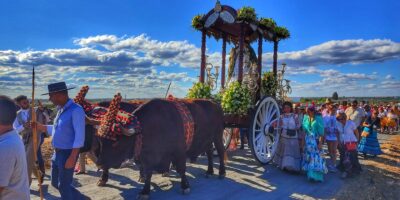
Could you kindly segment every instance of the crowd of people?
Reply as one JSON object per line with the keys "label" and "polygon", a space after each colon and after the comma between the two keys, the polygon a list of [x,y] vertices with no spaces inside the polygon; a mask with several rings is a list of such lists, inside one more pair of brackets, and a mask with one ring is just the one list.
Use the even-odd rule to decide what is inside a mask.
{"label": "crowd of people", "polygon": [[[339,104],[327,99],[325,104],[318,106],[314,104],[308,106],[304,106],[287,102],[283,103],[283,112],[281,116],[280,125],[282,129],[279,142],[276,153],[273,160],[276,165],[285,171],[300,172],[302,171],[306,173],[309,180],[316,181],[323,181],[324,174],[330,172],[334,173],[340,170],[342,179],[344,178],[358,174],[362,171],[358,158],[359,154],[365,158],[374,157],[382,153],[377,136],[378,132],[392,134],[398,131],[399,118],[400,114],[398,105],[394,104],[384,106],[370,105],[363,101],[359,103],[355,100],[350,104],[345,103]],[[323,144],[326,144],[328,152],[328,158],[325,158]],[[339,153],[339,162],[337,162],[337,150]]]}

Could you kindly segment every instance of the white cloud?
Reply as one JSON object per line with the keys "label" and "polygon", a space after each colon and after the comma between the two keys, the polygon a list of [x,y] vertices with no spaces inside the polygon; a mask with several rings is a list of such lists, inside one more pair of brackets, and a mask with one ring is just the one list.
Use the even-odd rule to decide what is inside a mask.
{"label": "white cloud", "polygon": [[[91,86],[89,98],[95,98],[99,97],[106,98],[112,97],[118,91],[124,95],[127,94],[129,98],[141,98],[162,97],[166,90],[167,85],[170,81],[174,83],[174,88],[171,88],[171,92],[173,92],[178,96],[184,97],[187,90],[180,89],[186,87],[196,80],[185,73],[168,73],[164,71],[158,72],[154,69],[150,69],[136,68],[132,70],[135,73],[120,75],[122,74],[100,74],[95,71],[91,71],[90,68],[84,66],[80,67],[66,67],[44,66],[40,66],[35,68],[36,74],[36,86],[37,94],[41,94],[46,92],[47,84],[62,81],[66,81],[68,85],[79,87],[86,85]],[[9,95],[14,97],[20,94],[30,94],[31,90],[31,67],[6,67],[0,66],[0,93]],[[69,95],[74,96],[78,90],[72,90]]]}
{"label": "white cloud", "polygon": [[288,67],[285,73],[285,74],[293,76],[300,75],[318,75],[325,78],[335,78],[342,79],[344,78],[350,80],[374,80],[377,78],[376,74],[353,73],[343,73],[337,70],[332,69],[324,70],[320,69],[316,67]]}
{"label": "white cloud", "polygon": [[[188,88],[198,78],[188,75],[197,72],[200,65],[200,48],[186,41],[163,41],[155,40],[144,34],[140,35],[128,37],[126,36],[120,37],[113,35],[101,35],[75,39],[76,48],[66,49],[49,49],[41,51],[29,49],[25,51],[0,50],[0,92],[12,94],[29,93],[30,87],[31,65],[37,66],[37,83],[38,91],[44,92],[48,83],[65,80],[70,84],[78,86],[88,84],[92,87],[93,96],[110,97],[118,90],[122,91],[132,97],[150,97],[159,96],[164,93],[169,82],[173,82],[171,89],[178,96],[184,96]],[[300,95],[305,95],[307,91],[319,91],[312,95],[320,96],[333,90],[345,89],[349,91],[358,92],[359,88],[380,88],[384,91],[394,91],[399,83],[390,74],[386,77],[385,81],[393,81],[376,84],[378,73],[344,73],[335,68],[322,70],[316,66],[323,65],[338,65],[352,63],[360,63],[379,62],[392,59],[398,59],[400,54],[400,44],[389,40],[353,40],[331,41],[299,51],[279,53],[279,60],[288,63],[287,76],[318,75],[320,80],[314,82],[302,81],[292,81],[294,92]],[[215,63],[220,63],[220,52],[208,52],[208,62]],[[269,66],[272,59],[272,53],[264,53],[264,66]],[[162,67],[176,67],[185,68],[185,72],[173,72]]]}
{"label": "white cloud", "polygon": [[[350,64],[369,63],[382,62],[388,60],[400,58],[400,44],[386,39],[363,40],[359,39],[360,40],[338,40],[330,41],[310,47],[304,50],[299,51],[285,52],[279,53],[279,61],[287,63],[288,65],[296,67],[301,66],[335,65]],[[264,63],[269,64],[272,60],[272,53],[264,53]]]}
{"label": "white cloud", "polygon": [[385,79],[389,80],[393,80],[395,78],[390,74],[386,76]]}
{"label": "white cloud", "polygon": [[117,42],[117,37],[114,35],[97,35],[99,36],[94,36],[85,38],[75,39],[73,42],[78,45],[85,47],[88,47],[94,45],[100,44],[105,46],[110,45],[111,45]]}
{"label": "white cloud", "polygon": [[287,67],[287,74],[291,77],[303,78],[303,75],[315,75],[320,77],[321,79],[317,81],[308,82],[306,79],[299,79],[302,81],[296,81],[292,82],[293,92],[292,96],[331,96],[334,91],[340,91],[340,95],[349,96],[369,96],[373,95],[378,96],[396,96],[400,95],[400,90],[396,90],[396,88],[400,88],[400,81],[394,80],[394,78],[389,80],[387,79],[381,80],[376,73],[367,74],[363,73],[345,73],[332,69],[323,70],[315,67]]}

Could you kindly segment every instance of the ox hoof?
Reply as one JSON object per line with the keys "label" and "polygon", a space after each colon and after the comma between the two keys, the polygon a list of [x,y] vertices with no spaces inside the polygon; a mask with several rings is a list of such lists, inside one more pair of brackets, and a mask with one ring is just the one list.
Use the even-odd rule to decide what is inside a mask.
{"label": "ox hoof", "polygon": [[189,194],[190,192],[190,188],[185,188],[187,189],[182,189],[182,194],[185,195]]}
{"label": "ox hoof", "polygon": [[139,194],[136,199],[139,200],[148,200],[150,197],[150,195],[146,194]]}
{"label": "ox hoof", "polygon": [[138,182],[141,183],[145,183],[145,178],[143,177],[139,177]]}
{"label": "ox hoof", "polygon": [[225,172],[224,174],[220,174],[219,177],[219,179],[224,179],[226,175]]}
{"label": "ox hoof", "polygon": [[208,178],[209,178],[213,176],[214,174],[214,172],[212,171],[207,171],[205,175],[207,179]]}
{"label": "ox hoof", "polygon": [[104,187],[105,186],[107,181],[101,180],[100,179],[97,183],[97,186],[102,187]]}

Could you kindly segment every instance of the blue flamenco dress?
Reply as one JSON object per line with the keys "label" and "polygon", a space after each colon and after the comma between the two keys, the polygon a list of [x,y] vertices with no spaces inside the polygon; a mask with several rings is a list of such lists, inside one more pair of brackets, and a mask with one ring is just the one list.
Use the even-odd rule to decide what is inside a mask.
{"label": "blue flamenco dress", "polygon": [[305,114],[302,125],[304,130],[306,130],[305,141],[305,145],[302,163],[302,170],[307,172],[307,178],[310,180],[319,181],[323,182],[323,177],[328,171],[324,158],[323,158],[320,150],[318,149],[317,140],[320,136],[323,136],[324,130],[323,121],[321,115],[315,115],[315,118],[312,122],[307,114],[306,116]]}
{"label": "blue flamenco dress", "polygon": [[379,118],[371,119],[371,117],[370,117],[364,122],[368,124],[368,126],[364,127],[363,131],[367,132],[369,133],[367,137],[362,137],[358,146],[358,152],[374,156],[382,154],[382,153],[379,142],[377,136],[377,132],[374,128],[374,127],[379,128],[380,124],[380,122]]}

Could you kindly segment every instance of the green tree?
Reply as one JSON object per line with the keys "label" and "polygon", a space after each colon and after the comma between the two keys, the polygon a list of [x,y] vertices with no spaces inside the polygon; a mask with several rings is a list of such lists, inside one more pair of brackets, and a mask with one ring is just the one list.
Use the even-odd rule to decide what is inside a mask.
{"label": "green tree", "polygon": [[334,100],[338,100],[339,98],[338,93],[335,91],[332,95],[332,99]]}

